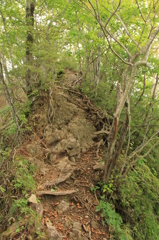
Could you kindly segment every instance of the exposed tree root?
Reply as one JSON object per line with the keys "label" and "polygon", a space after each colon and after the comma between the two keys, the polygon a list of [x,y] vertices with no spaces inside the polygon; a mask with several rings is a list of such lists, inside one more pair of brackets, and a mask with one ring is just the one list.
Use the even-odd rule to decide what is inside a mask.
{"label": "exposed tree root", "polygon": [[58,179],[54,179],[48,182],[48,181],[42,184],[42,185],[44,188],[50,186],[54,186],[59,184],[67,180],[72,174],[72,171],[70,174],[69,172],[66,176],[57,178]]}
{"label": "exposed tree root", "polygon": [[47,191],[39,191],[35,194],[39,196],[44,195],[48,195],[59,196],[70,195],[77,192],[76,190],[70,190],[62,191],[58,191],[52,192],[54,191],[45,190]]}

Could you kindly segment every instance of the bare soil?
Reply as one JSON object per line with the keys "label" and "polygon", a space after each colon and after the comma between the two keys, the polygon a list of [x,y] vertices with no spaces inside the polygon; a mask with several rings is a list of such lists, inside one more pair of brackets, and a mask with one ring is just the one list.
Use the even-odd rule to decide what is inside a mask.
{"label": "bare soil", "polygon": [[[96,186],[97,182],[102,181],[103,170],[96,171],[92,168],[100,161],[104,159],[103,146],[100,146],[99,141],[103,143],[104,141],[99,133],[98,135],[96,130],[101,131],[107,125],[108,119],[98,111],[96,107],[92,105],[89,99],[78,91],[68,86],[63,87],[52,85],[47,93],[42,91],[38,95],[33,102],[29,119],[29,123],[33,130],[33,132],[26,133],[23,145],[16,150],[16,156],[20,155],[25,158],[33,162],[37,167],[37,172],[35,176],[37,187],[35,194],[40,201],[43,209],[41,219],[43,227],[48,235],[48,239],[61,239],[65,240],[84,239],[101,240],[110,239],[108,228],[102,225],[102,221],[101,214],[96,212],[96,207],[99,203],[100,191],[95,193],[90,189]],[[54,226],[62,238],[57,238],[51,237],[51,233],[49,233],[49,226]],[[72,81],[76,80],[77,75],[75,75]],[[76,73],[73,72],[71,76]],[[40,239],[47,239],[46,237]]]}

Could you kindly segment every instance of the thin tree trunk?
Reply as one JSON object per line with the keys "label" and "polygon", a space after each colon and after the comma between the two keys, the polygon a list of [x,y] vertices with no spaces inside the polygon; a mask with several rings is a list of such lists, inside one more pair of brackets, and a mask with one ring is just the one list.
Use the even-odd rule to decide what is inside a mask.
{"label": "thin tree trunk", "polygon": [[13,96],[12,96],[6,83],[4,77],[3,68],[3,66],[0,60],[0,79],[4,87],[5,91],[6,98],[8,103],[11,107],[12,111],[12,116],[16,125],[18,133],[16,134],[19,135],[20,133],[20,128],[18,119],[14,105],[13,100]]}
{"label": "thin tree trunk", "polygon": [[28,96],[30,95],[33,90],[33,78],[32,74],[31,67],[33,63],[33,53],[32,55],[33,47],[34,37],[33,37],[34,19],[35,4],[35,0],[31,1],[32,0],[27,0],[26,3],[26,19],[27,29],[26,46],[26,64],[27,66],[25,79],[26,81],[26,91]]}
{"label": "thin tree trunk", "polygon": [[10,58],[12,65],[12,69],[14,69],[13,55],[12,54],[9,42],[9,37],[7,31],[5,19],[2,12],[0,10],[0,12],[2,19],[4,28],[6,35],[7,42],[9,51]]}

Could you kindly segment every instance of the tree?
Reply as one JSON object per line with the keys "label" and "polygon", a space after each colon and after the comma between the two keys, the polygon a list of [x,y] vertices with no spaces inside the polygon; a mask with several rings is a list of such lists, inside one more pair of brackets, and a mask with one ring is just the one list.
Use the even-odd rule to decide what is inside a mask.
{"label": "tree", "polygon": [[34,31],[34,17],[35,5],[35,1],[26,0],[26,17],[27,29],[26,46],[26,64],[27,66],[25,79],[26,83],[26,89],[27,95],[30,95],[32,93],[36,86],[35,85],[35,80],[33,74],[31,70],[31,67],[34,61],[33,55],[33,51],[34,35],[33,37]]}
{"label": "tree", "polygon": [[[122,81],[122,87],[118,83],[118,101],[116,109],[114,113],[114,117],[111,129],[109,134],[108,141],[108,147],[105,165],[104,181],[107,182],[109,181],[112,171],[116,164],[118,158],[121,152],[122,148],[127,132],[128,126],[130,126],[130,92],[136,76],[138,69],[142,67],[146,67],[150,66],[148,60],[152,46],[154,42],[159,31],[159,26],[157,26],[157,22],[153,20],[153,26],[151,22],[155,15],[158,7],[157,3],[154,3],[153,8],[153,14],[151,7],[146,12],[147,16],[145,17],[141,11],[139,3],[132,1],[132,7],[133,11],[139,11],[140,17],[140,21],[144,23],[142,29],[139,29],[139,37],[137,38],[132,35],[134,35],[132,29],[134,27],[133,24],[129,26],[130,30],[128,28],[122,16],[126,16],[127,7],[125,10],[125,8],[127,1],[124,2],[122,7],[121,0],[119,0],[117,7],[114,7],[114,4],[106,4],[102,1],[92,1],[88,0],[88,4],[83,1],[80,1],[83,7],[87,9],[94,17],[99,25],[107,42],[109,47],[114,55],[121,60],[126,67],[123,74]],[[124,106],[126,106],[125,115],[125,122],[121,128],[120,134],[120,138],[117,144],[117,138],[119,122],[121,114],[123,110]],[[104,16],[103,9],[111,14],[107,20]],[[117,24],[119,29],[114,31],[113,24]],[[116,51],[115,48],[120,49],[122,55]],[[145,38],[145,29],[148,30],[148,33]],[[122,41],[125,37],[127,39],[126,43]],[[142,6],[146,10],[145,3],[144,2]],[[123,57],[123,52],[126,57]],[[143,39],[147,39],[147,42]],[[129,41],[130,45],[127,45]],[[116,143],[116,149],[114,148]],[[150,23],[148,26],[148,21]]]}

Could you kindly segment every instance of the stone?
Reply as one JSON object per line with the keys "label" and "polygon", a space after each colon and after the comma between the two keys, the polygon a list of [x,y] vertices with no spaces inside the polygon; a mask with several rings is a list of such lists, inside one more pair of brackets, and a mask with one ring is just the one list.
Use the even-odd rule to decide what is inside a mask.
{"label": "stone", "polygon": [[93,121],[96,121],[97,117],[96,115],[92,115],[91,118]]}
{"label": "stone", "polygon": [[50,155],[50,161],[52,165],[56,160],[57,158],[57,155],[53,154]]}
{"label": "stone", "polygon": [[98,163],[94,166],[93,167],[94,170],[104,170],[105,165],[104,162],[100,162]]}
{"label": "stone", "polygon": [[62,200],[59,205],[58,205],[56,209],[57,209],[58,213],[61,214],[66,211],[67,211],[69,207],[69,203],[66,202]]}
{"label": "stone", "polygon": [[37,214],[41,219],[43,216],[43,207],[41,203],[40,203],[36,205],[36,210]]}
{"label": "stone", "polygon": [[49,236],[49,240],[62,240],[63,236],[62,238],[61,232],[60,234],[54,226],[49,226],[48,224],[48,227],[47,232]]}
{"label": "stone", "polygon": [[72,225],[71,221],[67,219],[65,223],[65,227],[67,228],[70,228]]}
{"label": "stone", "polygon": [[21,222],[14,222],[6,231],[1,234],[1,240],[15,239],[14,238],[14,237],[17,233],[16,232],[17,227],[20,227],[24,225],[25,224],[22,220]]}
{"label": "stone", "polygon": [[76,162],[74,157],[70,157],[70,161],[72,162]]}
{"label": "stone", "polygon": [[93,180],[96,182],[100,182],[100,180],[101,180],[99,175],[95,174]]}
{"label": "stone", "polygon": [[38,204],[36,197],[33,193],[30,198],[28,200],[29,203]]}
{"label": "stone", "polygon": [[72,137],[71,139],[71,137],[67,139],[67,148],[70,149],[76,148],[80,147],[79,141]]}
{"label": "stone", "polygon": [[75,237],[77,237],[77,239],[80,239],[81,237],[81,231],[75,228],[73,228],[72,231],[73,232]]}
{"label": "stone", "polygon": [[52,145],[60,141],[63,137],[63,136],[62,132],[57,129],[55,129],[53,133],[50,132],[46,132],[45,136],[45,140],[47,145]]}
{"label": "stone", "polygon": [[86,149],[84,148],[81,149],[82,153],[86,153]]}
{"label": "stone", "polygon": [[81,223],[77,222],[74,222],[73,224],[73,228],[77,229],[77,230],[81,231]]}
{"label": "stone", "polygon": [[57,169],[62,171],[66,168],[67,164],[67,162],[61,161],[56,165]]}
{"label": "stone", "polygon": [[62,172],[63,173],[67,173],[73,170],[72,169],[71,163],[68,159],[68,157],[65,157],[63,158],[58,162],[56,166],[58,170]]}
{"label": "stone", "polygon": [[43,156],[43,152],[41,148],[41,147],[36,144],[28,144],[27,147],[26,146],[28,152],[34,157],[38,158],[42,158]]}
{"label": "stone", "polygon": [[70,239],[74,239],[75,235],[73,232],[70,232]]}
{"label": "stone", "polygon": [[39,169],[39,173],[44,176],[45,176],[46,172],[47,170],[48,172],[48,169],[44,167],[42,167]]}
{"label": "stone", "polygon": [[26,235],[26,240],[32,240],[33,239],[31,235],[27,236]]}
{"label": "stone", "polygon": [[92,219],[91,224],[92,228],[96,230],[99,229],[99,226],[97,222],[93,220]]}
{"label": "stone", "polygon": [[80,148],[78,147],[79,148],[74,148],[70,150],[71,149],[67,149],[67,152],[70,157],[78,155],[77,156],[80,154]]}

